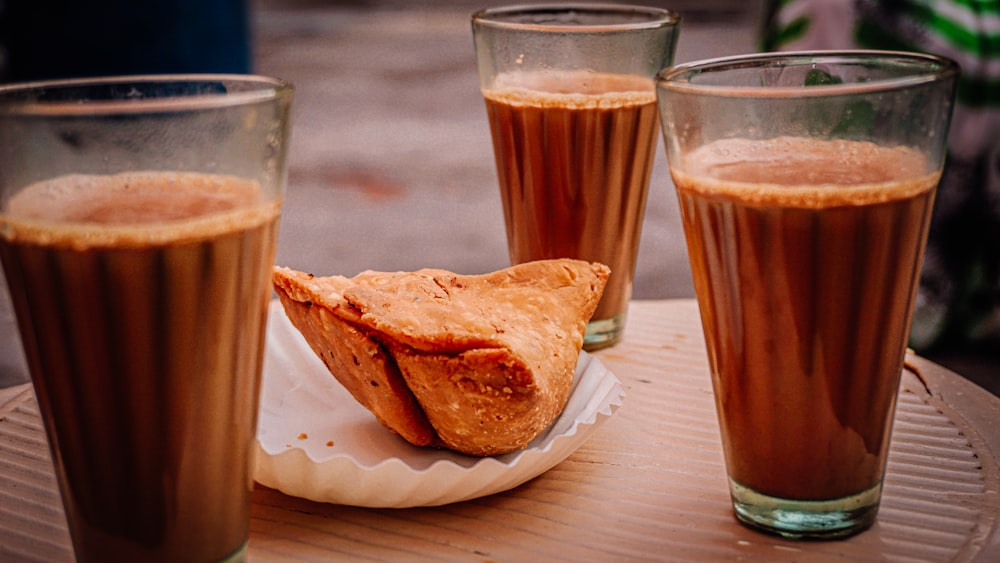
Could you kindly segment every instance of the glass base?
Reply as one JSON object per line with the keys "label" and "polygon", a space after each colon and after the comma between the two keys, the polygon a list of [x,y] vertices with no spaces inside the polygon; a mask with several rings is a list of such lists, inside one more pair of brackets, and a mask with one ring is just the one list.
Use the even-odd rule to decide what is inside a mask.
{"label": "glass base", "polygon": [[247,549],[247,541],[241,547],[225,558],[219,561],[218,563],[243,563],[246,561]]}
{"label": "glass base", "polygon": [[881,484],[855,495],[839,499],[816,501],[805,501],[776,498],[759,493],[730,479],[730,486],[736,518],[743,524],[753,529],[791,539],[835,539],[854,535],[870,527],[875,521],[881,494]]}
{"label": "glass base", "polygon": [[589,352],[613,346],[619,341],[625,325],[625,314],[621,314],[610,318],[598,320],[594,320],[588,323],[584,340],[583,349]]}

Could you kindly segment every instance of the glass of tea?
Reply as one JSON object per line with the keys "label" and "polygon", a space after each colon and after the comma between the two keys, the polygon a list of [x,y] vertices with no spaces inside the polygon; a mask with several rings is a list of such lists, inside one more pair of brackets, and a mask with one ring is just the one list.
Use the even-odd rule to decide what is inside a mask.
{"label": "glass of tea", "polygon": [[616,344],[625,325],[658,131],[654,74],[672,62],[680,18],[675,13],[663,9],[623,5],[554,4],[493,8],[474,13],[472,23],[478,71],[490,125],[511,261],[515,264],[541,259],[570,257],[607,264],[612,271],[601,302],[587,327],[584,346],[588,351]]}
{"label": "glass of tea", "polygon": [[244,558],[248,538],[252,467],[266,318],[280,209],[285,187],[291,85],[277,79],[249,76],[159,76],[41,82],[0,86],[0,257],[51,452],[76,557],[80,561],[238,561]]}
{"label": "glass of tea", "polygon": [[879,506],[891,428],[933,201],[943,162],[958,72],[954,61],[912,53],[858,51],[762,54],[690,63],[663,70],[657,77],[659,108],[670,170],[677,192],[706,343],[735,515],[745,525],[791,538],[834,538],[858,533],[873,524]]}

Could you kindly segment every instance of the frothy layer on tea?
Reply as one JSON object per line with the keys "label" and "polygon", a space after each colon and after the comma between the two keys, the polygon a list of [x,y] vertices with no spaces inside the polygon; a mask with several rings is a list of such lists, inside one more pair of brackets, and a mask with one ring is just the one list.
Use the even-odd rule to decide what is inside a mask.
{"label": "frothy layer on tea", "polygon": [[505,73],[498,76],[492,89],[484,90],[483,94],[486,99],[513,106],[526,106],[542,108],[579,109],[608,109],[637,106],[655,102],[655,92],[653,84],[649,78],[637,75],[623,75],[596,73],[581,71],[535,71],[533,72]]}
{"label": "frothy layer on tea", "polygon": [[0,213],[0,234],[10,240],[30,240],[40,244],[71,245],[77,248],[112,246],[140,246],[204,238],[272,220],[278,213],[280,202],[264,202],[260,187],[256,182],[231,176],[175,172],[133,172],[114,175],[67,175],[30,185],[13,196]]}
{"label": "frothy layer on tea", "polygon": [[841,140],[818,141],[814,139],[791,137],[780,137],[775,139],[757,140],[737,138],[719,140],[703,146],[685,155],[681,166],[673,166],[671,171],[687,189],[708,196],[723,197],[755,205],[776,205],[811,208],[845,205],[865,205],[908,197],[931,189],[937,182],[938,174],[930,172],[923,154],[912,148],[903,146],[887,147],[868,142]]}

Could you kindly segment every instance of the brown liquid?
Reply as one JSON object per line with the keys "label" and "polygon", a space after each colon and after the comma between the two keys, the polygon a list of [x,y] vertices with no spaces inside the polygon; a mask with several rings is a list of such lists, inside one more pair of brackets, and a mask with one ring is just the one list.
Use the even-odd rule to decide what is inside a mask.
{"label": "brown liquid", "polygon": [[684,173],[673,169],[708,349],[729,474],[736,482],[772,497],[803,500],[837,499],[861,492],[881,483],[899,380],[937,176],[926,172],[922,156],[910,150],[880,148],[867,143],[829,142],[783,138],[765,147],[741,140],[719,141],[687,156]]}
{"label": "brown liquid", "polygon": [[581,79],[582,74],[527,74],[523,76],[500,76],[496,89],[484,92],[492,134],[512,264],[541,259],[568,257],[600,262],[610,266],[611,275],[593,320],[607,319],[624,313],[630,296],[656,138],[657,118],[652,80],[637,76],[596,75]]}
{"label": "brown liquid", "polygon": [[246,542],[252,479],[250,460],[255,432],[269,275],[275,249],[278,203],[261,203],[257,184],[229,177],[159,173],[142,173],[117,176],[70,176],[29,187],[14,197],[0,216],[0,250],[36,392],[50,442],[77,557],[82,561],[211,561],[227,557]]}

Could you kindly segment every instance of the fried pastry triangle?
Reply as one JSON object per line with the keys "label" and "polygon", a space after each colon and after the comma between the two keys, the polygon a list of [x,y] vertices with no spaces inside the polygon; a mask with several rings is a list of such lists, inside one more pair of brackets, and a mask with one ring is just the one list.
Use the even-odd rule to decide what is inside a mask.
{"label": "fried pastry triangle", "polygon": [[497,455],[523,448],[560,414],[566,403],[587,324],[601,296],[609,274],[607,266],[575,260],[563,259],[529,262],[485,275],[468,276],[435,269],[390,273],[366,271],[353,278],[319,277],[285,268],[275,268],[273,282],[287,315],[338,381],[385,426],[414,445],[444,447],[472,455]]}

